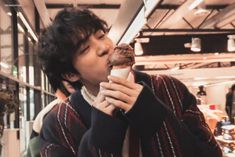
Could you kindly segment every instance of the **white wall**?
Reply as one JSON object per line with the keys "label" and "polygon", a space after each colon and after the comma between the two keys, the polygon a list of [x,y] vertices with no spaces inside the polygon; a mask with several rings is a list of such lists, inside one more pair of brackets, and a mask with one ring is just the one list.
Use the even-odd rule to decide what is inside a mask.
{"label": "white wall", "polygon": [[[207,94],[206,98],[207,102],[208,105],[213,104],[214,104],[218,107],[216,108],[219,109],[225,112],[225,107],[226,95],[229,90],[230,86],[231,88],[232,83],[228,84],[217,84],[206,86],[205,85],[205,90]],[[196,94],[198,90],[198,89],[199,88],[195,87],[190,86],[189,88],[190,92],[196,96]]]}
{"label": "white wall", "polygon": [[214,104],[219,105],[218,107],[220,108],[217,108],[225,111],[225,104],[226,98],[226,94],[228,90],[227,90],[226,86],[222,85],[213,85],[215,86],[210,86],[206,88],[207,94],[207,103],[210,104]]}

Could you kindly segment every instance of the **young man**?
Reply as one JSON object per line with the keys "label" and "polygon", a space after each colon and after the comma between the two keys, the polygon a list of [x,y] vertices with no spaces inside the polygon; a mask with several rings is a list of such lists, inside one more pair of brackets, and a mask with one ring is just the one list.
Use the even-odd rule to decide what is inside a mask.
{"label": "young man", "polygon": [[130,81],[122,79],[117,77],[109,76],[111,68],[108,57],[112,54],[115,47],[110,39],[106,35],[107,26],[105,22],[89,11],[75,8],[71,8],[60,11],[54,20],[52,25],[48,27],[42,35],[39,44],[39,54],[41,59],[44,72],[49,76],[53,76],[58,79],[65,79],[71,82],[79,81],[82,85],[81,89],[75,92],[66,103],[61,103],[57,105],[47,115],[44,120],[44,124],[40,135],[41,141],[41,157],[47,157],[144,157],[221,157],[222,153],[207,125],[202,114],[197,108],[195,98],[181,82],[171,77],[165,76],[150,76],[146,74],[135,71],[131,73]]}

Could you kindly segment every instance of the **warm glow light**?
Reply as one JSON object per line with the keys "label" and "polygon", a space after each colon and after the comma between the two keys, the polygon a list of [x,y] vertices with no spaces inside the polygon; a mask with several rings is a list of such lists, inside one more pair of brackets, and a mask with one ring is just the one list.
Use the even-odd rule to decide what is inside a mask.
{"label": "warm glow light", "polygon": [[135,42],[134,49],[135,55],[143,55],[143,49],[141,43],[137,42]]}
{"label": "warm glow light", "polygon": [[0,66],[4,68],[9,68],[9,65],[7,63],[1,62],[0,61]]}
{"label": "warm glow light", "polygon": [[22,26],[18,23],[17,25],[18,29],[22,32],[24,32],[24,30]]}
{"label": "warm glow light", "polygon": [[193,84],[192,85],[197,87],[202,85],[203,86],[204,86],[209,83],[205,81],[199,81],[197,82],[193,82]]}
{"label": "warm glow light", "polygon": [[194,80],[204,80],[206,78],[204,77],[195,77]]}
{"label": "warm glow light", "polygon": [[229,52],[234,51],[235,51],[235,35],[228,35],[227,48],[227,49]]}
{"label": "warm glow light", "polygon": [[188,8],[189,10],[193,10],[195,8],[201,3],[205,0],[195,0]]}
{"label": "warm glow light", "polygon": [[6,13],[10,16],[12,16],[12,13],[10,12],[8,12]]}
{"label": "warm glow light", "polygon": [[180,68],[180,67],[175,67],[169,70],[174,71],[181,69]]}
{"label": "warm glow light", "polygon": [[191,51],[198,52],[202,51],[201,50],[201,42],[200,38],[192,38],[191,49]]}
{"label": "warm glow light", "polygon": [[206,9],[206,6],[204,1],[202,1],[196,8],[194,14],[195,15],[203,15],[211,13],[210,12],[210,11]]}
{"label": "warm glow light", "polygon": [[209,86],[222,85],[227,85],[227,84],[231,85],[229,84],[234,83],[233,79],[232,81],[226,81],[215,83],[207,86]]}
{"label": "warm glow light", "polygon": [[209,13],[209,10],[202,8],[198,8],[194,13],[194,15],[204,15]]}

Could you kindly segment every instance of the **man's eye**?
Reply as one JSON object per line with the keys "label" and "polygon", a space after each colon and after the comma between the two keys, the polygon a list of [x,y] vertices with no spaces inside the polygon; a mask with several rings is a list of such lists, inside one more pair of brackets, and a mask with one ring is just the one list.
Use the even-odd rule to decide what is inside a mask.
{"label": "man's eye", "polygon": [[88,52],[89,46],[85,46],[87,47],[82,48],[80,52],[80,54],[82,54],[86,52],[87,50]]}
{"label": "man's eye", "polygon": [[105,34],[102,34],[97,37],[100,39],[101,39],[105,37]]}

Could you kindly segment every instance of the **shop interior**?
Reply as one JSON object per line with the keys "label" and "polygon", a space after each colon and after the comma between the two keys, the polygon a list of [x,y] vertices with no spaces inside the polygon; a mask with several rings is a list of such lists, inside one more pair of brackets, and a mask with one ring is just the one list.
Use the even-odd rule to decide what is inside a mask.
{"label": "shop interior", "polygon": [[50,86],[46,77],[40,69],[37,56],[35,49],[38,39],[41,30],[49,25],[59,10],[66,7],[73,7],[77,6],[87,8],[91,10],[107,22],[110,29],[108,34],[115,44],[126,43],[130,44],[135,50],[135,62],[134,69],[155,75],[170,75],[182,81],[195,96],[197,98],[199,107],[203,113],[213,133],[218,130],[218,122],[225,124],[221,129],[220,133],[215,133],[216,138],[219,142],[225,157],[235,156],[235,125],[231,123],[228,124],[228,117],[225,110],[226,96],[235,80],[235,0],[39,0],[4,0],[0,2],[0,83],[1,91],[8,91],[16,97],[14,109],[1,113],[3,122],[0,126],[4,128],[5,132],[1,137],[3,148],[2,153],[3,157],[20,157],[25,156],[31,128],[35,115],[47,104],[55,98],[53,91]]}

